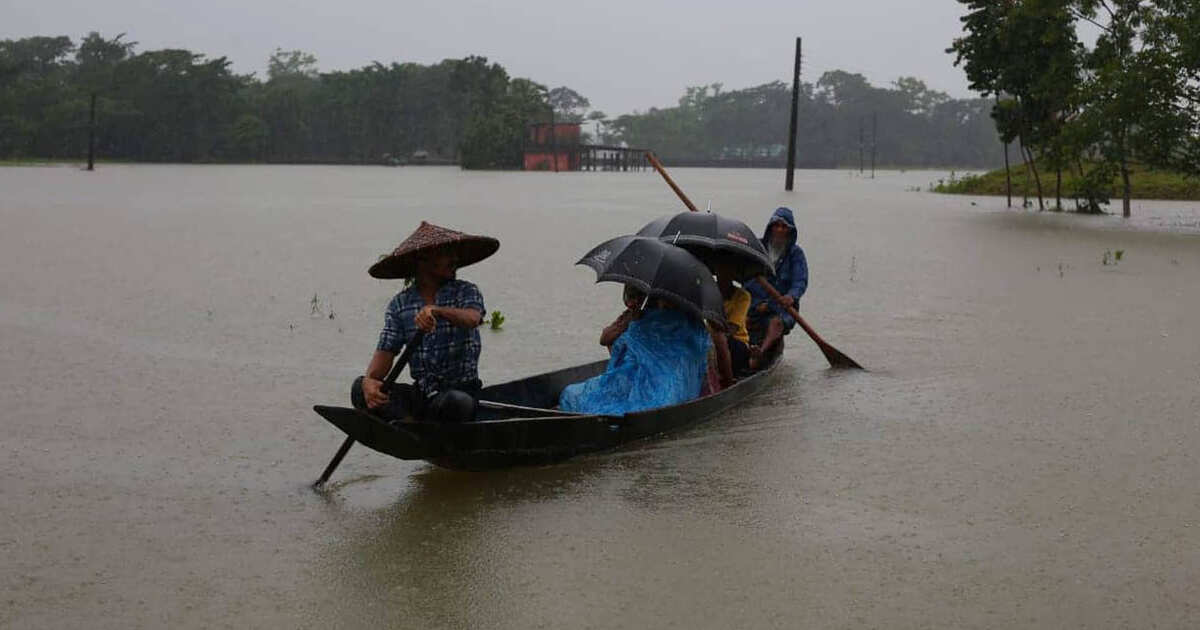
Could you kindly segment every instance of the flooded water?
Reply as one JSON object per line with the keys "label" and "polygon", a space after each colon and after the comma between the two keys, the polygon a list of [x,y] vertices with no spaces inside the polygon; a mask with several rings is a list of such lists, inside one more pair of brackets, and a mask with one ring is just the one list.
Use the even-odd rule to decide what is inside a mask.
{"label": "flooded water", "polygon": [[1200,611],[1200,204],[1135,203],[1135,220],[1005,211],[1002,201],[908,192],[946,173],[883,173],[874,181],[838,171],[801,171],[793,194],[783,193],[781,172],[677,169],[673,175],[696,202],[760,227],[776,205],[795,208],[813,278],[801,310],[824,337],[872,371],[834,373],[797,328],[770,390],[729,415],[684,433],[550,467],[479,474],[449,472],[354,447],[324,494],[309,488],[343,438],[310,410],[313,404],[344,404],[349,382],[366,367],[394,283],[372,280],[364,270],[424,219],[501,239],[498,255],[463,272],[508,319],[502,332],[483,331],[482,377],[492,383],[604,357],[597,333],[620,309],[618,287],[594,284],[592,271],[571,265],[591,245],[681,207],[655,174],[472,173],[431,168],[104,166],[91,175],[72,168],[0,168],[0,503],[0,628],[238,627],[635,628],[830,627],[1196,627]]}

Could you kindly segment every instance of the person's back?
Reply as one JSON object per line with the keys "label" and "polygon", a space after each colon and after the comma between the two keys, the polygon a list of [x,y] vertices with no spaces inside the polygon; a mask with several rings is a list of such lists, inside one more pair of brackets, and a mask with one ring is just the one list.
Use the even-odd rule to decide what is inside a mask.
{"label": "person's back", "polygon": [[706,368],[710,334],[699,321],[683,312],[667,308],[652,308],[644,311],[640,319],[630,323],[626,331],[615,340],[611,348],[612,355],[604,373],[585,381],[568,386],[560,395],[560,409],[573,412],[618,415],[682,403],[699,396]]}

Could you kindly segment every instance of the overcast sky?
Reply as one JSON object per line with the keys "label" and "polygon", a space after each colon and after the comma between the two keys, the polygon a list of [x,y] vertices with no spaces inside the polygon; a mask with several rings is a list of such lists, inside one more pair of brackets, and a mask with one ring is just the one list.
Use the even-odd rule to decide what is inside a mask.
{"label": "overcast sky", "polygon": [[414,2],[402,0],[343,0],[310,4],[272,0],[0,0],[0,39],[42,35],[68,35],[77,40],[92,29],[109,36],[125,31],[140,51],[170,47],[230,58],[237,72],[265,74],[266,59],[275,47],[304,50],[316,54],[321,70],[350,69],[373,62],[410,61],[425,63],[477,54],[500,63],[513,75],[531,78],[550,87],[567,84],[591,100],[593,107],[612,115],[674,104],[686,86],[722,82],[728,90],[790,78],[795,36],[804,37],[804,81],[815,81],[825,70],[838,69],[862,73],[877,86],[902,76],[915,76],[955,96],[967,96],[966,80],[944,50],[960,31],[961,5],[953,0],[735,0],[552,2],[547,0]]}

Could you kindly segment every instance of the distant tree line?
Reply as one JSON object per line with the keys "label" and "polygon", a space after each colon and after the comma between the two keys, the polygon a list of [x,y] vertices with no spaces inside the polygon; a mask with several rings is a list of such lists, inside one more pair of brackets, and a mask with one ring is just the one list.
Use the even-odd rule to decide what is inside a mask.
{"label": "distant tree line", "polygon": [[1081,180],[1079,208],[1098,211],[1114,178],[1121,182],[1124,216],[1130,215],[1131,173],[1140,166],[1200,175],[1200,2],[1189,0],[957,0],[967,7],[963,36],[955,40],[948,52],[956,54],[974,89],[996,98],[993,114],[1003,139],[1019,143],[1024,168],[1036,182],[1039,207],[1045,207],[1044,197],[1053,173],[1055,201],[1060,208],[1063,171]]}
{"label": "distant tree line", "polygon": [[[584,139],[650,149],[673,160],[783,164],[791,91],[781,81],[728,92],[719,84],[688,88],[677,106],[611,118],[590,108],[589,100],[566,86],[552,89],[527,79],[512,77],[499,65],[474,56],[427,65],[412,63],[372,64],[350,71],[320,72],[312,54],[277,49],[270,58],[265,79],[233,73],[229,60],[176,49],[136,52],[134,43],[92,32],[77,44],[68,37],[38,37],[0,41],[0,158],[78,158],[86,152],[91,101],[95,96],[97,153],[104,158],[136,161],[201,162],[373,163],[408,159],[416,152],[471,168],[519,168],[526,124],[550,121],[593,121],[599,134]],[[798,152],[801,166],[850,166],[871,155],[875,119],[879,128],[874,150],[881,165],[988,167],[998,165],[1002,152],[987,99],[953,99],[914,78],[901,78],[888,87],[873,87],[863,76],[835,70],[824,74],[815,84],[801,83]]]}
{"label": "distant tree line", "polygon": [[502,67],[481,57],[447,60],[434,65],[376,63],[348,72],[318,72],[314,56],[298,51],[276,51],[270,58],[266,81],[232,72],[228,60],[176,49],[138,52],[120,36],[108,40],[93,31],[76,46],[69,37],[38,37],[0,41],[0,157],[76,158],[85,151],[91,95],[96,95],[96,138],[98,154],[106,158],[140,161],[199,162],[209,161],[322,162],[374,163],[423,151],[435,158],[457,161],[467,167],[494,168],[519,166],[525,123],[549,119],[548,89],[530,80],[510,77]]}
{"label": "distant tree line", "polygon": [[[870,159],[873,147],[881,164],[918,167],[931,166],[991,167],[999,164],[1001,154],[1000,140],[990,117],[991,103],[982,99],[954,99],[911,77],[900,78],[888,87],[873,87],[863,75],[833,70],[822,75],[817,82],[800,84],[797,146],[799,165],[824,167],[855,166]],[[620,116],[610,120],[600,117],[603,140],[610,142],[624,142],[631,146],[651,148],[664,157],[735,164],[741,161],[760,163],[784,160],[791,103],[791,88],[778,81],[744,89],[725,91],[720,83],[688,88],[676,106]]]}

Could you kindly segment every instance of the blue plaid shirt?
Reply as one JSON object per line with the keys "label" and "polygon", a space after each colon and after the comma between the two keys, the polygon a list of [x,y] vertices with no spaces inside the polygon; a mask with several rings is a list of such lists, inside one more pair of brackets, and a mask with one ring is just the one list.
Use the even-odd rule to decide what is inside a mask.
{"label": "blue plaid shirt", "polygon": [[[435,333],[426,335],[421,345],[412,356],[408,368],[417,387],[428,396],[457,385],[478,379],[478,360],[482,349],[478,328],[466,329],[454,327],[446,320],[438,318]],[[396,295],[388,305],[383,326],[376,349],[398,354],[418,330],[415,324],[415,315],[426,305],[414,282],[414,285]],[[480,291],[474,284],[461,280],[451,280],[443,284],[436,293],[435,302],[437,306],[462,309],[467,308],[478,310],[482,317],[486,312]]]}

